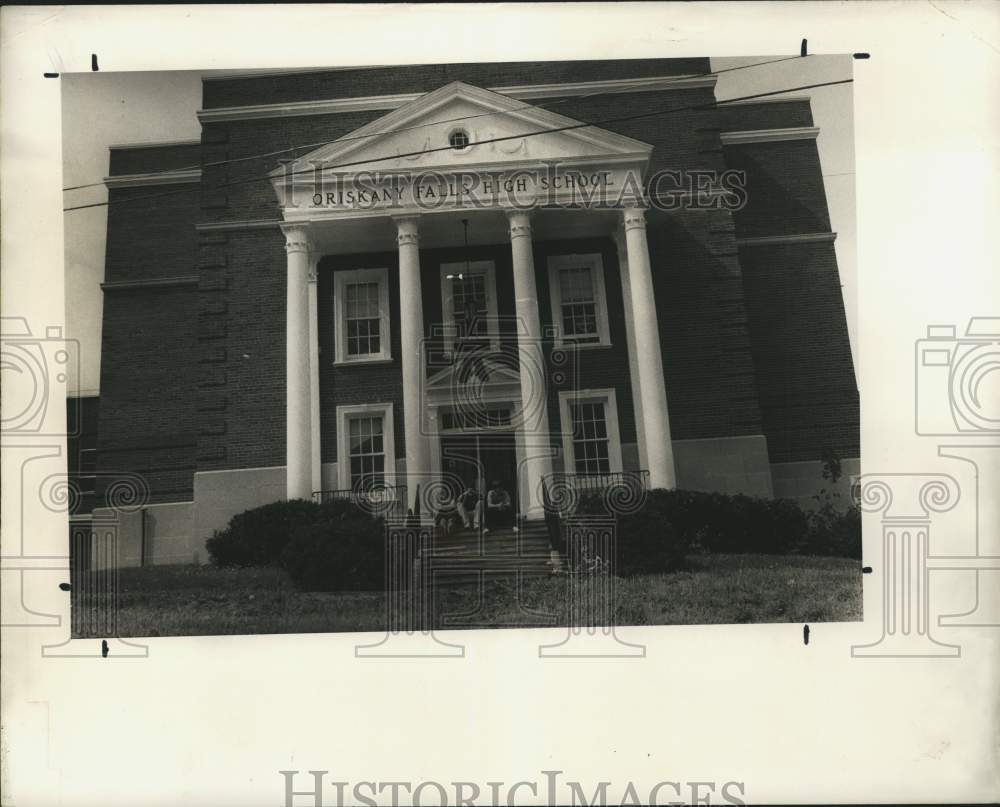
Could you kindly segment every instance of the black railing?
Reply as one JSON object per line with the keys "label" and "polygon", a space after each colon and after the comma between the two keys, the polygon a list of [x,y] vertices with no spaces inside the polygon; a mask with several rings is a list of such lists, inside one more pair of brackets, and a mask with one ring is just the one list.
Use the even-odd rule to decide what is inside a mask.
{"label": "black railing", "polygon": [[555,473],[545,476],[545,492],[547,500],[547,509],[551,509],[560,519],[574,515],[583,508],[589,512],[598,512],[598,507],[611,514],[633,510],[644,499],[645,493],[649,488],[649,470],[643,470],[593,474]]}
{"label": "black railing", "polygon": [[402,485],[378,484],[367,488],[317,491],[313,493],[313,499],[321,504],[333,501],[348,501],[374,517],[390,517],[401,518],[407,514],[407,487]]}

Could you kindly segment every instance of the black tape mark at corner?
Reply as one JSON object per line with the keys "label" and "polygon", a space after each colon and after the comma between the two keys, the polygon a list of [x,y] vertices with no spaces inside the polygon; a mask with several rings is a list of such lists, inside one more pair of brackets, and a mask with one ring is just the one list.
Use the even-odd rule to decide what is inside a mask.
{"label": "black tape mark at corner", "polygon": [[108,644],[106,640],[102,640],[101,648],[102,652],[102,657],[105,658],[107,657],[109,652],[109,648]]}
{"label": "black tape mark at corner", "polygon": [[858,52],[853,54],[853,58],[857,60],[866,60],[871,58],[869,52]]}
{"label": "black tape mark at corner", "polygon": [[872,571],[872,567],[868,566],[864,566],[862,569],[862,573],[865,574],[871,574],[873,570]]}
{"label": "black tape mark at corner", "polygon": [[42,77],[49,78],[59,78],[60,74],[59,73],[49,72],[44,72]]}
{"label": "black tape mark at corner", "polygon": [[96,54],[91,54],[91,69],[93,73],[99,71],[97,56]]}
{"label": "black tape mark at corner", "polygon": [[800,56],[803,57],[809,56],[808,55],[807,39],[803,38],[801,41],[800,52]]}
{"label": "black tape mark at corner", "polygon": [[805,645],[809,644],[810,627],[807,624],[803,626],[803,640]]}
{"label": "black tape mark at corner", "polygon": [[61,590],[65,592],[71,591],[71,585],[72,584],[63,582],[59,584],[60,591]]}

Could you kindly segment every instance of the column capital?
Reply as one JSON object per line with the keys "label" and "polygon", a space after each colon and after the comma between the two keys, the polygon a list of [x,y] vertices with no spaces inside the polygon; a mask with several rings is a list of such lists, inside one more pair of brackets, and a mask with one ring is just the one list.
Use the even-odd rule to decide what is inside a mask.
{"label": "column capital", "polygon": [[286,252],[290,254],[297,252],[302,252],[309,253],[311,249],[308,226],[303,224],[282,224],[281,229],[286,238]]}
{"label": "column capital", "polygon": [[531,212],[526,210],[508,209],[505,212],[509,222],[510,232],[511,239],[522,237],[531,237],[532,233],[531,220]]}
{"label": "column capital", "polygon": [[631,206],[622,209],[622,219],[624,230],[626,231],[634,229],[646,229],[645,210],[637,206]]}
{"label": "column capital", "polygon": [[414,245],[419,243],[419,216],[394,216],[392,218],[397,228],[397,241],[399,246],[410,245]]}

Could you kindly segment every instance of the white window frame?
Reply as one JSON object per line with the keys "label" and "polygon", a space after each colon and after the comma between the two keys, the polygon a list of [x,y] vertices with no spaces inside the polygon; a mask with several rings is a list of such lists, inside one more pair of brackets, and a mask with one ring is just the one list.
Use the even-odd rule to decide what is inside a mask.
{"label": "white window frame", "polygon": [[467,267],[472,272],[480,272],[485,270],[486,282],[488,329],[487,333],[492,351],[499,352],[499,325],[496,286],[496,278],[495,263],[490,260],[446,263],[440,264],[440,276],[445,352],[450,355],[453,350],[457,332],[457,326],[454,315],[453,304],[453,287],[447,277],[450,274],[455,275],[464,273]]}
{"label": "white window frame", "polygon": [[[573,347],[581,349],[610,346],[606,288],[604,276],[602,255],[598,253],[588,254],[549,255],[547,262],[551,308],[552,324],[555,330],[555,345],[559,347]],[[564,339],[563,328],[561,288],[559,281],[559,270],[582,267],[590,268],[595,297],[598,342],[579,343],[571,339]]]}
{"label": "white window frame", "polygon": [[349,418],[360,415],[367,416],[382,414],[383,419],[383,446],[385,457],[384,479],[386,485],[396,485],[396,458],[394,442],[394,427],[393,404],[389,402],[338,406],[336,410],[337,424],[337,476],[339,489],[346,490],[351,488],[349,431],[347,425]]}
{"label": "white window frame", "polygon": [[571,412],[571,404],[579,404],[599,402],[604,403],[608,438],[608,451],[609,473],[623,472],[623,466],[616,393],[614,388],[575,390],[559,392],[559,405],[564,461],[564,472],[568,474],[576,474],[575,455],[573,441],[573,422]]}
{"label": "white window frame", "polygon": [[[335,356],[335,364],[359,364],[391,361],[391,339],[388,270],[384,268],[369,268],[334,272],[335,287],[334,292]],[[348,284],[377,282],[379,286],[380,329],[380,353],[366,354],[356,356],[347,355],[346,322],[346,288]]]}

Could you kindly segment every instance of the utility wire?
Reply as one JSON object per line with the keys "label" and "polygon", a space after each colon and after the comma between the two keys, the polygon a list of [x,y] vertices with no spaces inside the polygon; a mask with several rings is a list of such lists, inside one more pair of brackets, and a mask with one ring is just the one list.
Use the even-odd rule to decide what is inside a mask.
{"label": "utility wire", "polygon": [[[450,123],[460,122],[485,117],[503,115],[528,109],[549,109],[560,104],[602,96],[628,93],[633,90],[627,89],[607,90],[578,95],[568,96],[545,105],[526,104],[513,109],[487,112],[426,123],[380,132],[338,138],[310,144],[302,144],[269,152],[196,164],[149,172],[146,176],[210,167],[216,167],[233,163],[265,158],[302,150],[313,149],[339,142],[343,143]],[[797,55],[708,72],[667,77],[655,88],[669,89],[671,84],[690,79],[716,76],[724,73],[778,63],[795,59],[808,58]],[[65,187],[63,192],[104,186],[104,181]],[[627,86],[648,88],[652,86],[644,81]]]}
{"label": "utility wire", "polygon": [[[711,109],[728,104],[797,91],[853,83],[853,78],[834,81],[804,85],[748,95],[721,101],[661,109],[628,115],[572,124],[530,132],[469,142],[467,147],[524,139],[530,137],[576,130],[596,126],[601,126],[681,112]],[[281,179],[304,174],[316,175],[321,172],[429,154],[437,152],[455,150],[449,145],[434,148],[377,157],[371,157],[356,161],[290,172]],[[212,189],[218,189],[263,181],[273,181],[274,177],[269,174],[213,185]],[[171,191],[127,198],[118,200],[129,203],[142,200],[161,198],[191,192],[189,188]],[[64,208],[63,212],[111,205],[110,200]]]}

